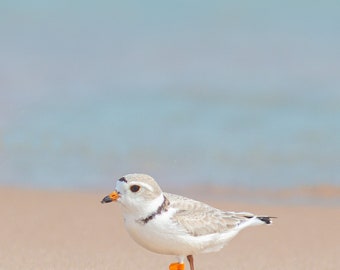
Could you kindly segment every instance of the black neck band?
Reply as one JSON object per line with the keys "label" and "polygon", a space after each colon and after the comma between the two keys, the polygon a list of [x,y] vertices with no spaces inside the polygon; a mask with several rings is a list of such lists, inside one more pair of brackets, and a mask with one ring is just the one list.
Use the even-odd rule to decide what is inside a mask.
{"label": "black neck band", "polygon": [[162,204],[158,207],[157,211],[154,212],[150,215],[143,219],[139,219],[138,222],[145,224],[152,220],[154,218],[158,215],[162,213],[163,211],[165,212],[167,211],[167,207],[169,204],[169,202],[167,198],[163,195],[163,197],[164,199]]}

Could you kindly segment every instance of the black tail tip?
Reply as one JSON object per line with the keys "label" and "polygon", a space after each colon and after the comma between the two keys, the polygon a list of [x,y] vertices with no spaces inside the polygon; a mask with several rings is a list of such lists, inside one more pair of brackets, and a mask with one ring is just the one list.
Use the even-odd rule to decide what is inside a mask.
{"label": "black tail tip", "polygon": [[272,223],[272,219],[276,217],[257,217],[257,218],[266,224],[271,224]]}

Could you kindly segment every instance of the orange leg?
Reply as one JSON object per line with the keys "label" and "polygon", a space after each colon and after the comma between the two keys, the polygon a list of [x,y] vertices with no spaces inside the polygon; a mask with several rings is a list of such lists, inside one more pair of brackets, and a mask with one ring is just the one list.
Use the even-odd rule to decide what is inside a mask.
{"label": "orange leg", "polygon": [[192,255],[188,255],[187,258],[189,262],[190,266],[190,270],[194,270],[194,260]]}
{"label": "orange leg", "polygon": [[185,269],[184,264],[185,263],[173,263],[169,265],[169,270],[183,270]]}

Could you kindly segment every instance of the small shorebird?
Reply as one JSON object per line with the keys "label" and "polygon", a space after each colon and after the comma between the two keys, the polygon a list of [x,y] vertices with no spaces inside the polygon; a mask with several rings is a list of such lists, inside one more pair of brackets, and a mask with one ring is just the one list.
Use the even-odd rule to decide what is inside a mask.
{"label": "small shorebird", "polygon": [[232,238],[240,231],[248,226],[264,224],[269,224],[272,222],[271,217],[265,216],[258,216],[245,212],[228,212],[217,209],[201,202],[197,201],[177,195],[163,192],[157,183],[151,176],[143,174],[129,174],[117,180],[115,190],[100,202],[107,203],[115,201],[121,204],[126,228],[131,237],[138,243],[145,248],[156,253],[177,256],[177,262],[170,264],[169,270],[184,270],[184,258],[187,257],[190,265],[190,269],[194,270],[194,266],[193,255],[200,253],[212,252],[219,251]]}

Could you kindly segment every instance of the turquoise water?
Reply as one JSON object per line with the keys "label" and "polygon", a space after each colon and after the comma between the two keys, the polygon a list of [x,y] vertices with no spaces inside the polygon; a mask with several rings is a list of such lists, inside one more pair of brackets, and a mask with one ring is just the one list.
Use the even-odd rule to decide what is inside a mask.
{"label": "turquoise water", "polygon": [[336,1],[326,1],[320,4],[303,1],[281,3],[273,1],[235,3],[222,1],[173,3],[110,3],[56,2],[48,5],[40,1],[33,1],[29,6],[15,1],[0,3],[0,28],[5,38],[1,41],[0,136],[0,184],[31,187],[84,189],[106,187],[108,182],[130,172],[145,172],[155,176],[161,183],[179,186],[194,183],[249,187],[266,187],[275,188],[325,184],[340,185],[340,63],[339,59],[340,37],[337,33],[340,25],[340,7]]}
{"label": "turquoise water", "polygon": [[323,184],[339,184],[339,175],[340,145],[338,135],[340,131],[340,110],[336,98],[323,100],[324,96],[280,93],[275,96],[271,93],[241,94],[228,95],[221,92],[199,94],[169,93],[140,93],[117,93],[102,95],[95,93],[84,98],[75,97],[65,100],[62,96],[57,99],[40,102],[17,117],[2,134],[2,180],[22,185],[49,187],[83,187],[100,186],[109,181],[129,172],[146,172],[177,185],[195,183],[210,183],[236,186],[277,187]]}

